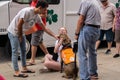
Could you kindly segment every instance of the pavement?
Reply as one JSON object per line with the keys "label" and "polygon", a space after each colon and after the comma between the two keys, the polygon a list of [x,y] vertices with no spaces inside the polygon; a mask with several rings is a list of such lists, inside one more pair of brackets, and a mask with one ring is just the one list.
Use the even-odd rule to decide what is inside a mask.
{"label": "pavement", "polygon": [[[7,80],[67,80],[69,79],[65,79],[61,77],[64,73],[57,72],[41,73],[40,74],[39,70],[44,67],[42,63],[41,62],[41,61],[43,57],[37,57],[36,60],[36,65],[30,66],[28,66],[28,68],[33,69],[37,72],[33,73],[29,73],[28,75],[30,76],[26,78],[19,78],[13,77],[13,73],[14,73],[13,71],[12,64],[10,60],[5,60],[7,59],[2,58],[2,61],[0,58],[0,74],[2,74],[6,79]],[[110,50],[112,51],[111,54],[109,54],[107,55],[103,53],[106,51],[106,48],[100,49],[97,50],[98,56],[97,55],[98,64],[97,62],[98,66],[98,70],[99,78],[98,80],[120,80],[119,78],[120,74],[120,57],[116,58],[113,58],[113,56],[115,53],[115,49],[114,47]],[[20,66],[20,60],[19,62],[19,68]],[[77,80],[80,80],[78,76]],[[70,79],[68,80],[73,80],[71,79]]]}

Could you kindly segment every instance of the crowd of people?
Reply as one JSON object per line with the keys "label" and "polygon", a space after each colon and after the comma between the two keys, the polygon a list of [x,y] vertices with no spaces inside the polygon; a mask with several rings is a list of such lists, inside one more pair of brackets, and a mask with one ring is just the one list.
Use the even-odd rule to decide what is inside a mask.
{"label": "crowd of people", "polygon": [[[45,69],[41,69],[41,72],[46,71],[60,71],[61,69],[61,63],[60,65],[61,57],[61,51],[63,47],[62,39],[59,38],[59,36],[55,35],[51,30],[46,27],[46,20],[48,4],[45,0],[32,0],[32,1],[30,5],[31,7],[24,8],[18,12],[18,13],[14,18],[10,24],[7,30],[8,30],[8,37],[9,37],[12,49],[12,57],[11,57],[13,65],[14,73],[14,77],[28,77],[28,75],[24,73],[35,73],[35,71],[26,67],[29,65],[35,65],[35,57],[37,49],[37,45],[38,46],[42,49],[45,54],[45,58],[44,63]],[[110,54],[111,52],[112,42],[115,41],[116,43],[116,52],[113,58],[116,58],[120,56],[120,17],[119,19],[120,12],[120,8],[119,6],[116,8],[113,3],[109,2],[109,0],[100,0],[101,4],[96,0],[81,0],[80,7],[78,13],[79,16],[77,24],[75,31],[75,38],[78,42],[78,59],[79,63],[78,68],[79,66],[79,72],[80,80],[85,80],[98,79],[98,75],[97,58],[97,50],[101,41],[104,39],[104,35],[106,36],[106,40],[108,44],[108,47],[105,53],[106,54]],[[25,32],[30,28],[35,24],[38,29],[39,30],[34,33],[32,33],[31,46],[31,58],[27,64],[26,62],[26,57],[25,52],[26,54],[26,49],[25,40],[26,40],[24,31]],[[54,55],[51,55],[48,51],[43,42],[43,35],[44,31],[56,39],[54,51]],[[21,52],[21,58],[22,70],[19,70],[18,62],[18,58],[17,51],[19,46],[20,46]],[[58,35],[63,34],[67,34],[67,30],[65,27],[61,27],[58,32],[59,32]]]}

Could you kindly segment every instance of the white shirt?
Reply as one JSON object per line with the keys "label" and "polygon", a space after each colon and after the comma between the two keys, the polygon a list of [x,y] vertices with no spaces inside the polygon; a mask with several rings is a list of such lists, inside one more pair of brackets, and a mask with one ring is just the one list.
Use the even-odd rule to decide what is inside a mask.
{"label": "white shirt", "polygon": [[[61,61],[60,53],[61,55],[60,51],[61,51],[63,46],[61,45],[59,48],[58,53],[58,57],[57,61],[61,62],[59,61]],[[56,46],[58,43],[58,39],[55,43]]]}

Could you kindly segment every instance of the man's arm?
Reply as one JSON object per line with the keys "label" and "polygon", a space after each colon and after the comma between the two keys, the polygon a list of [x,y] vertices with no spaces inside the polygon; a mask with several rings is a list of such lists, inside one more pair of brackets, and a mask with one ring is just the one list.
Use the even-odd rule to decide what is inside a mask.
{"label": "man's arm", "polygon": [[45,27],[46,26],[42,23],[40,24],[42,28],[45,32],[51,36],[52,36],[57,39],[59,39],[57,37],[49,28]]}
{"label": "man's arm", "polygon": [[20,18],[18,22],[17,29],[18,27],[18,33],[17,33],[20,41],[22,41],[22,37],[23,31],[22,30],[22,26],[24,23],[24,22],[23,18]]}
{"label": "man's arm", "polygon": [[77,25],[75,32],[75,39],[78,39],[78,36],[82,27],[83,27],[85,17],[83,16],[85,15],[80,15],[78,20]]}

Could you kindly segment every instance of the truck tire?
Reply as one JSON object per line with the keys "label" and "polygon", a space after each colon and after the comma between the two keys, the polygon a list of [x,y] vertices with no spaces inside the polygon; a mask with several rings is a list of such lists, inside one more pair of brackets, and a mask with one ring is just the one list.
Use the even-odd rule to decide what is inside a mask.
{"label": "truck tire", "polygon": [[[5,53],[11,57],[12,55],[11,47],[10,42],[9,40],[8,40],[5,47]],[[30,43],[26,38],[26,57],[29,58],[30,52]],[[20,60],[20,49],[18,49],[18,54]]]}

